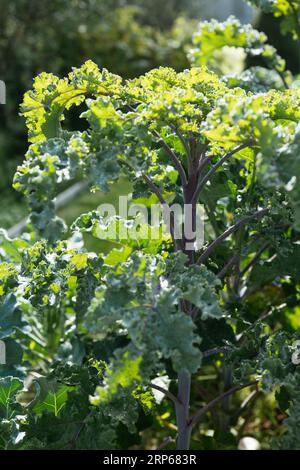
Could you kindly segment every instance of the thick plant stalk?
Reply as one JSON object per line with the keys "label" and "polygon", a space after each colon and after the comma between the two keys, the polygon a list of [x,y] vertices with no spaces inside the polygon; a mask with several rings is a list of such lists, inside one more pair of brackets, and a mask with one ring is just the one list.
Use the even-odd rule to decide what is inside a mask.
{"label": "thick plant stalk", "polygon": [[176,403],[176,416],[178,432],[177,437],[176,446],[176,450],[189,450],[190,445],[191,431],[191,427],[189,424],[189,413],[190,395],[191,377],[189,372],[185,370],[181,370],[178,375],[178,403]]}
{"label": "thick plant stalk", "polygon": [[[181,370],[178,375],[178,391],[177,402],[175,406],[176,410],[176,417],[178,433],[177,432],[176,450],[189,450],[192,428],[189,424],[190,391],[191,387],[191,374],[186,370]],[[190,204],[198,182],[198,175],[196,171],[190,175],[188,183],[184,188],[184,200],[185,204]],[[192,209],[193,209],[189,215],[185,217],[184,223],[188,225],[193,230],[195,229],[196,219],[196,204],[192,202]],[[194,262],[195,247],[190,247],[184,250],[188,257],[188,265],[192,265]],[[194,240],[189,239],[185,239],[184,242],[193,244]],[[184,311],[189,315],[189,307]]]}

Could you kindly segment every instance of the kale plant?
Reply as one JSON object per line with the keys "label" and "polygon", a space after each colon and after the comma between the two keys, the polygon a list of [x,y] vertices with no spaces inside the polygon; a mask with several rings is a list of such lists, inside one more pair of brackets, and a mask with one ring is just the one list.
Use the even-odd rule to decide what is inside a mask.
{"label": "kale plant", "polygon": [[[25,159],[15,174],[14,187],[28,198],[32,231],[13,241],[2,230],[0,254],[0,337],[6,349],[5,363],[1,367],[0,391],[1,449],[126,449],[134,446],[145,447],[145,434],[155,437],[158,446],[181,450],[207,448],[207,430],[213,430],[212,448],[236,448],[244,430],[240,420],[259,396],[273,396],[273,406],[289,417],[265,447],[300,449],[299,341],[300,229],[300,87],[263,34],[231,17],[223,24],[214,20],[200,24],[189,53],[192,68],[179,72],[163,67],[126,81],[89,61],[62,79],[48,73],[39,74],[20,109],[26,119],[30,145]],[[132,182],[131,202],[150,208],[160,203],[169,219],[169,232],[162,222],[154,228],[137,216],[105,215],[98,210],[83,214],[69,227],[56,214],[55,199],[61,187],[74,180],[85,179],[93,190],[108,191],[111,183],[125,176]],[[242,49],[245,55],[260,56],[265,66],[249,68],[236,75],[220,75],[219,53],[225,46]],[[63,123],[66,112],[79,105],[85,130],[66,129]],[[111,242],[109,251],[87,250],[86,241],[88,236]],[[195,229],[201,204],[205,241],[199,245]],[[180,224],[173,211],[173,206],[190,209]],[[296,2],[252,2],[274,5],[290,4],[295,10],[300,4]]]}

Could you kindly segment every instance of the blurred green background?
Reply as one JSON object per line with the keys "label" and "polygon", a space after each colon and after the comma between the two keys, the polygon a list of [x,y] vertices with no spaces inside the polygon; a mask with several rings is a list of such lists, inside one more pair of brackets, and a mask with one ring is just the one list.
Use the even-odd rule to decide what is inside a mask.
{"label": "blurred green background", "polygon": [[[28,146],[24,121],[17,113],[25,91],[31,88],[33,78],[43,70],[62,76],[69,72],[73,66],[80,66],[86,59],[91,59],[99,65],[126,78],[137,76],[154,67],[165,65],[181,70],[189,66],[186,56],[186,49],[190,43],[193,32],[200,20],[215,17],[222,20],[233,14],[244,22],[252,21],[258,29],[264,30],[269,35],[269,42],[278,47],[279,51],[286,59],[290,68],[294,70],[298,67],[294,43],[287,38],[278,42],[278,24],[272,17],[259,15],[251,10],[243,0],[153,0],[50,0],[0,0],[0,79],[6,83],[6,104],[0,105],[0,227],[10,228],[28,214],[26,205],[21,196],[12,189],[12,180],[17,165],[21,163]],[[99,193],[92,196],[83,192],[61,210],[62,214],[69,223],[81,213],[97,206],[103,199],[103,194]],[[80,129],[81,124],[77,114],[68,114],[69,126]],[[114,198],[119,191],[124,192],[127,188],[126,182],[114,186],[109,198]]]}

